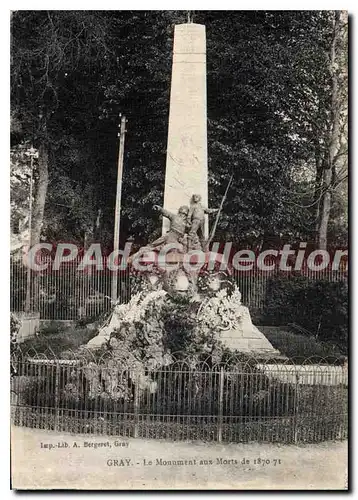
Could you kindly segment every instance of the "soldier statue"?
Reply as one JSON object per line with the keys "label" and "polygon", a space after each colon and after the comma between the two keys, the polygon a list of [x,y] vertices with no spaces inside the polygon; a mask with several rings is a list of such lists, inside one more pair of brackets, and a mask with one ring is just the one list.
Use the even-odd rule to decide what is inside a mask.
{"label": "soldier statue", "polygon": [[177,243],[184,244],[185,240],[185,235],[187,231],[187,219],[189,211],[189,207],[185,205],[181,206],[178,210],[177,214],[171,212],[157,205],[153,205],[154,210],[159,211],[162,215],[170,220],[170,228],[168,232],[150,244],[150,247],[154,248],[165,245],[169,243]]}
{"label": "soldier statue", "polygon": [[188,236],[189,238],[189,245],[190,249],[196,248],[199,242],[203,251],[205,251],[206,243],[204,232],[205,224],[205,214],[212,214],[217,213],[219,209],[211,209],[204,207],[201,203],[201,196],[198,194],[193,194],[192,199],[191,197],[190,207],[188,215],[188,223],[190,228]]}
{"label": "soldier statue", "polygon": [[144,247],[141,247],[138,252],[130,256],[129,262],[132,262],[137,256],[145,251],[147,252],[155,250],[159,252],[166,244],[174,243],[175,244],[179,243],[183,247],[182,251],[186,253],[187,249],[186,234],[188,229],[187,224],[187,216],[189,211],[189,207],[184,205],[179,208],[177,214],[171,212],[157,205],[153,205],[153,209],[160,212],[162,215],[170,220],[170,228],[168,232],[151,243]]}

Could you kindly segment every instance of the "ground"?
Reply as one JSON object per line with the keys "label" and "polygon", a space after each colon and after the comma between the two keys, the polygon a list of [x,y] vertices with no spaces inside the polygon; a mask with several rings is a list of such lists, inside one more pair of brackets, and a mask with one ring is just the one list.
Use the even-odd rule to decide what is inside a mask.
{"label": "ground", "polygon": [[[295,446],[252,443],[248,444],[193,443],[100,436],[63,434],[28,428],[12,427],[12,488],[20,489],[187,489],[345,489],[347,481],[347,467],[348,451],[347,442],[327,442],[316,445]],[[166,464],[170,460],[182,461],[191,460],[192,464]],[[42,447],[49,444],[58,445],[52,449]],[[92,443],[92,447],[85,447],[85,442]],[[100,442],[105,446],[95,448]],[[207,465],[211,459],[213,464]]]}

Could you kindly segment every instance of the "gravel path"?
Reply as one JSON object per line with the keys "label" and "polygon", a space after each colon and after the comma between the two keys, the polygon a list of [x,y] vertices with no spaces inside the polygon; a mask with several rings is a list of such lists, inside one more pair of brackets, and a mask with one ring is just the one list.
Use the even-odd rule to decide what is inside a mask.
{"label": "gravel path", "polygon": [[347,442],[334,442],[303,446],[258,444],[220,444],[173,442],[114,437],[63,434],[26,428],[12,427],[12,488],[17,489],[207,489],[344,489],[346,484],[347,456]]}

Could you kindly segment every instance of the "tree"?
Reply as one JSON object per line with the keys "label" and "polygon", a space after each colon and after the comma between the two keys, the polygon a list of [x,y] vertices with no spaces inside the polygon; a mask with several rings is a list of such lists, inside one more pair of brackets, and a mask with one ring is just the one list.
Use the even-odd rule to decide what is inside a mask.
{"label": "tree", "polygon": [[21,125],[22,136],[31,142],[38,149],[37,180],[34,199],[31,235],[31,246],[40,240],[49,180],[49,166],[55,168],[56,156],[56,149],[64,139],[59,121],[66,119],[64,93],[66,78],[70,72],[81,71],[85,67],[89,68],[95,64],[99,71],[103,70],[104,62],[109,51],[106,42],[108,19],[99,12],[77,11],[15,11],[12,16],[12,41],[11,86],[12,112],[13,120]]}
{"label": "tree", "polygon": [[330,78],[330,91],[331,97],[330,102],[326,140],[326,149],[324,158],[322,158],[322,165],[320,174],[318,190],[320,194],[319,209],[318,234],[318,247],[322,249],[327,249],[327,233],[332,203],[332,192],[343,181],[347,178],[347,166],[346,162],[347,154],[347,53],[345,49],[347,41],[347,25],[346,14],[339,11],[335,11],[333,21],[333,34],[327,63],[329,68]]}
{"label": "tree", "polygon": [[26,143],[22,143],[12,148],[10,152],[10,215],[11,237],[11,251],[16,251],[21,248],[25,239],[28,239],[28,226],[30,199],[30,187],[32,175],[31,170],[31,164],[30,155],[31,151],[30,144]]}
{"label": "tree", "polygon": [[[298,221],[302,228],[307,227],[308,233],[320,248],[327,248],[327,234],[331,235],[329,246],[335,245],[334,226],[337,236],[338,220],[346,232],[346,221],[341,218],[345,211],[347,188],[345,182],[347,178],[347,23],[343,20],[345,13],[328,11],[312,13],[308,13],[308,22],[304,28],[302,24],[302,13],[297,15],[288,43],[288,47],[291,55],[287,67],[297,68],[291,75],[295,77],[290,94],[292,106],[286,110],[286,117],[292,124],[291,133],[296,136],[303,154],[299,160],[294,178],[297,185],[291,191],[292,198],[287,201],[295,210],[299,209],[303,219]],[[332,219],[332,207],[336,218]]]}
{"label": "tree", "polygon": [[[110,12],[62,11],[38,12],[15,12],[13,18],[12,107],[13,123],[21,126],[22,131],[14,134],[16,141],[27,139],[40,151],[39,166],[43,181],[36,184],[35,202],[40,208],[36,217],[42,224],[44,234],[54,239],[69,238],[78,241],[99,237],[110,248],[113,234],[119,112],[125,113],[128,119],[124,168],[121,231],[122,242],[133,235],[139,244],[155,236],[161,227],[150,207],[162,203],[165,168],[172,51],[174,25],[188,20],[184,11],[118,11]],[[221,217],[217,236],[244,245],[281,244],[280,239],[308,238],[313,240],[327,200],[323,166],[327,164],[332,100],[329,58],[334,14],[330,11],[292,12],[199,11],[194,13],[194,22],[206,24],[207,33],[207,62],[209,174],[209,204],[215,207],[220,201],[229,177],[234,174],[233,183]],[[345,190],[343,165],[346,145],[343,139],[332,168],[329,234],[344,230]],[[334,55],[344,64],[345,48],[338,44]],[[344,103],[343,87],[338,83],[340,102]],[[45,196],[47,210],[42,218]],[[345,125],[341,112],[340,127]]]}

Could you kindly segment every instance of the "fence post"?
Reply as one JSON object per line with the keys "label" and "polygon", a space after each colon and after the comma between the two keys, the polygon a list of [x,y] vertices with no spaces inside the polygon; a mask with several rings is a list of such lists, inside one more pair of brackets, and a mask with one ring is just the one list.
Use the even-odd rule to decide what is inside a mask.
{"label": "fence post", "polygon": [[138,414],[139,398],[139,374],[137,373],[135,378],[134,391],[134,438],[138,438],[138,430],[139,418]]}
{"label": "fence post", "polygon": [[298,441],[298,420],[299,400],[300,385],[299,383],[300,375],[296,373],[296,384],[294,402],[294,423],[293,428],[294,434],[293,436],[295,445]]}
{"label": "fence post", "polygon": [[60,410],[59,405],[60,397],[59,399],[60,387],[60,365],[58,361],[55,365],[55,371],[56,369],[55,378],[55,414],[54,431],[58,431],[60,430],[59,421],[59,416]]}
{"label": "fence post", "polygon": [[219,404],[218,425],[218,442],[222,442],[222,434],[223,414],[223,401],[224,381],[224,368],[222,367],[220,368],[219,383]]}

